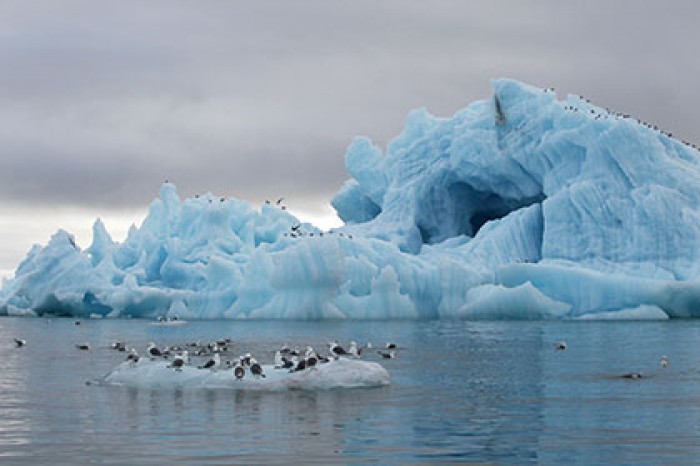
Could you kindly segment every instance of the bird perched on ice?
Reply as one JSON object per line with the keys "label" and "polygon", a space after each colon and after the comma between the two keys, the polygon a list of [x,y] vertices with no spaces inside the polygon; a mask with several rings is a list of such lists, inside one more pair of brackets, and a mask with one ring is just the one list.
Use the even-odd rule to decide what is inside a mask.
{"label": "bird perched on ice", "polygon": [[352,340],[354,341],[351,341],[349,347],[347,351],[349,355],[356,357],[360,357],[361,351],[362,350],[358,348],[356,341]]}
{"label": "bird perched on ice", "polygon": [[186,365],[188,357],[187,351],[185,351],[180,355],[175,355],[171,363],[168,367],[173,368],[177,371],[180,372],[182,371],[182,367]]}
{"label": "bird perched on ice", "polygon": [[221,361],[220,358],[218,351],[217,353],[214,353],[213,357],[205,362],[203,365],[199,366],[200,369],[209,369],[213,372],[216,371],[216,368],[219,367]]}
{"label": "bird perched on ice", "polygon": [[385,359],[391,359],[396,358],[396,352],[392,350],[393,351],[386,352],[382,351],[378,351],[378,354],[384,358]]}
{"label": "bird perched on ice", "polygon": [[135,348],[132,348],[127,356],[126,360],[131,362],[134,363],[138,362],[140,358]]}
{"label": "bird perched on ice", "polygon": [[147,348],[147,352],[152,359],[154,359],[163,355],[160,349],[156,346],[154,342],[150,342]]}
{"label": "bird perched on ice", "polygon": [[669,361],[668,357],[664,355],[665,356],[662,356],[660,363],[662,368],[664,368],[668,367],[669,363]]}
{"label": "bird perched on ice", "polygon": [[330,348],[331,355],[337,358],[342,355],[342,356],[347,355],[347,351],[338,344],[337,341],[333,341],[335,342],[329,344]]}
{"label": "bird perched on ice", "polygon": [[19,348],[20,347],[26,346],[27,344],[26,340],[22,339],[13,338],[15,345],[15,346]]}
{"label": "bird perched on ice", "polygon": [[265,378],[265,374],[263,373],[262,366],[253,358],[251,358],[250,363],[250,369],[251,373],[254,377],[259,378],[257,377]]}
{"label": "bird perched on ice", "polygon": [[566,350],[567,346],[566,342],[562,341],[554,344],[554,348],[557,350]]}
{"label": "bird perched on ice", "polygon": [[244,378],[245,374],[245,369],[239,362],[234,368],[234,375],[237,380],[240,380]]}

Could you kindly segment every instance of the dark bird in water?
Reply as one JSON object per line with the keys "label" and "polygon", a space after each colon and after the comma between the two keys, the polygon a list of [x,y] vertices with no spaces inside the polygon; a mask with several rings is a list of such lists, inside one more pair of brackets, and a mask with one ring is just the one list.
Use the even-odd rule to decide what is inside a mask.
{"label": "dark bird in water", "polygon": [[276,204],[279,205],[283,202],[284,198],[282,197],[280,198],[276,201]]}
{"label": "dark bird in water", "polygon": [[554,348],[557,350],[566,350],[567,346],[566,342],[562,341],[554,344]]}
{"label": "dark bird in water", "polygon": [[630,372],[632,373],[627,373],[620,376],[621,378],[628,379],[640,379],[643,377],[641,373],[637,372]]}
{"label": "dark bird in water", "polygon": [[241,380],[245,375],[245,369],[242,365],[238,364],[234,367],[234,375],[237,380]]}
{"label": "dark bird in water", "polygon": [[124,352],[126,351],[126,345],[124,342],[120,342],[116,341],[117,342],[113,342],[110,346],[112,350],[113,349],[117,351]]}
{"label": "dark bird in water", "polygon": [[86,351],[90,349],[89,345],[88,343],[85,343],[81,344],[77,344],[75,345],[77,349]]}
{"label": "dark bird in water", "polygon": [[378,351],[378,354],[384,358],[385,359],[391,359],[396,358],[396,352],[392,350],[393,351],[386,352],[382,351]]}
{"label": "dark bird in water", "polygon": [[386,349],[396,349],[397,347],[398,346],[394,343],[388,342],[385,346]]}
{"label": "dark bird in water", "polygon": [[26,346],[27,343],[26,340],[22,339],[13,338],[15,344],[17,348],[21,347]]}
{"label": "dark bird in water", "polygon": [[74,323],[76,326],[81,325],[81,322],[78,320],[77,319]]}

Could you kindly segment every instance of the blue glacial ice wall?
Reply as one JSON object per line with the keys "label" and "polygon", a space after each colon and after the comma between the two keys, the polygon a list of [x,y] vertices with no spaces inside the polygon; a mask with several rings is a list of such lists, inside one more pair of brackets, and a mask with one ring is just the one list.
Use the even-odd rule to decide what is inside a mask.
{"label": "blue glacial ice wall", "polygon": [[99,220],[95,221],[93,244],[81,251],[69,233],[59,230],[44,247],[35,246],[0,291],[0,313],[40,315],[45,313],[150,317],[175,314],[184,318],[420,318],[513,319],[579,318],[659,319],[700,316],[700,155],[696,149],[647,124],[600,108],[573,94],[559,100],[552,91],[535,88],[512,80],[496,80],[492,97],[472,104],[452,117],[440,120],[419,109],[408,116],[404,130],[383,151],[366,138],[357,138],[345,154],[350,178],[331,201],[345,226],[326,233],[286,212],[268,203],[257,209],[240,200],[207,195],[181,200],[172,184],[165,183],[140,228],[133,227],[123,244],[114,242]]}

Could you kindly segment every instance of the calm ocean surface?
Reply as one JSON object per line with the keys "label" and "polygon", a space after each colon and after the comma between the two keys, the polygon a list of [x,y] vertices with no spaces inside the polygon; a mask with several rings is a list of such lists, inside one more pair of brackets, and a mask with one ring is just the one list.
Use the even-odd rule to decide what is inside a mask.
{"label": "calm ocean surface", "polygon": [[[483,463],[490,464],[700,464],[700,322],[506,322],[404,321],[350,322],[200,321],[174,327],[156,326],[142,320],[85,320],[77,327],[72,319],[38,319],[0,318],[0,464],[337,464]],[[401,346],[397,359],[381,361],[391,374],[391,385],[383,388],[305,392],[259,393],[209,389],[151,390],[89,385],[85,382],[99,378],[125,358],[107,347],[113,340],[123,340],[142,351],[150,340],[162,345],[232,337],[235,354],[250,352],[262,362],[271,362],[271,352],[285,342],[303,347],[308,343],[325,350],[327,340],[371,342],[376,346],[392,340]],[[638,381],[618,377],[633,370],[645,375]],[[12,337],[26,338],[29,346],[15,349]],[[556,351],[552,344],[565,339],[568,350]],[[90,342],[91,351],[78,351],[74,344]],[[659,361],[664,354],[670,358],[670,366],[662,370]]]}

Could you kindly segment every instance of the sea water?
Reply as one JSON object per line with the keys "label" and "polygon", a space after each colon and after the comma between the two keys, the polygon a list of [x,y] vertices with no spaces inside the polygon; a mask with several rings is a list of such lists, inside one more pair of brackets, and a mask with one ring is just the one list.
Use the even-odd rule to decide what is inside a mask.
{"label": "sea water", "polygon": [[[89,320],[30,318],[1,318],[0,323],[0,464],[366,464],[454,463],[543,464],[689,464],[700,460],[700,323],[696,321],[642,322],[509,322],[421,321],[313,322],[261,321],[193,321],[177,326],[154,325],[146,320]],[[284,343],[327,351],[327,341],[374,343],[364,357],[380,362],[391,374],[391,385],[379,388],[315,391],[251,392],[216,389],[138,389],[95,384],[126,357],[108,346],[117,339],[142,352],[149,341],[168,346],[199,339],[204,342],[227,337],[234,341],[230,358],[249,352],[262,362],[272,362],[272,352]],[[382,359],[375,351],[389,341],[400,345],[395,359]],[[15,348],[12,337],[27,339],[27,347]],[[641,379],[627,379],[620,376],[634,371],[643,374]],[[76,343],[90,343],[90,351],[76,350]],[[555,350],[554,343],[565,340],[567,350]],[[671,361],[664,369],[659,361],[664,354]]]}

